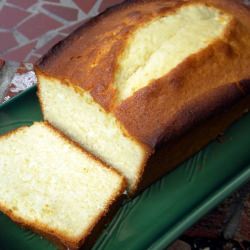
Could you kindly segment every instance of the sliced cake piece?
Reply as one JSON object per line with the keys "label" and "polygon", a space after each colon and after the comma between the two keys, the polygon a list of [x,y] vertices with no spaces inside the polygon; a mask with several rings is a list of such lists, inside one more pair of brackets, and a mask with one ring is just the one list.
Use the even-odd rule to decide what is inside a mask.
{"label": "sliced cake piece", "polygon": [[[228,0],[153,0],[147,1],[127,1],[90,21],[52,49],[39,63],[37,68],[39,95],[44,118],[111,166],[118,170],[127,178],[130,193],[135,192],[141,185],[145,171],[151,173],[153,169],[145,169],[147,160],[157,146],[163,142],[170,143],[203,121],[230,108],[250,93],[250,74],[249,70],[250,56],[250,9],[240,1]],[[216,133],[206,139],[207,142],[216,137]],[[173,154],[165,156],[171,160]],[[203,136],[207,136],[206,130]]]}
{"label": "sliced cake piece", "polygon": [[47,124],[41,123],[36,123],[30,127],[23,127],[0,137],[0,210],[11,218],[12,220],[58,240],[64,245],[71,248],[78,248],[84,241],[108,210],[113,203],[124,192],[125,186],[124,178],[69,141]]}

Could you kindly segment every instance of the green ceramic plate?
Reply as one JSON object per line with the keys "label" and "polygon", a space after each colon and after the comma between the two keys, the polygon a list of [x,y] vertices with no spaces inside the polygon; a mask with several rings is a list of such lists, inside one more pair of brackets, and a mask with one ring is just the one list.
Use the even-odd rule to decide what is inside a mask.
{"label": "green ceramic plate", "polygon": [[[128,249],[132,250],[147,249],[163,249],[179,236],[188,228],[231,193],[243,184],[250,179],[250,113],[234,124],[226,133],[224,143],[213,142],[201,151],[185,162],[175,170],[154,184],[140,195],[132,200],[124,202],[124,203],[112,221],[95,244],[94,249],[116,250]],[[30,124],[34,121],[38,121],[42,119],[41,112],[35,92],[37,88],[33,87],[1,106],[0,107],[0,134],[23,125]],[[32,249],[57,249],[52,244],[35,234],[16,225],[0,213],[0,250],[21,249],[27,250]]]}

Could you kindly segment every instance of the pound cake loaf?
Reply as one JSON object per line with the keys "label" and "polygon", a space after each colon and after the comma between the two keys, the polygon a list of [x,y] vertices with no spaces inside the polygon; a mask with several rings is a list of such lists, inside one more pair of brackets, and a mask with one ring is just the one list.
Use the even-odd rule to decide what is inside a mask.
{"label": "pound cake loaf", "polygon": [[[250,91],[250,9],[241,1],[223,0],[136,0],[125,2],[107,11],[85,24],[49,51],[41,60],[37,66],[39,97],[43,112],[44,118],[68,136],[124,175],[128,181],[130,194],[134,193],[140,186],[145,172],[153,173],[152,164],[146,164],[158,145],[164,143],[168,144],[205,120],[230,108],[248,96]],[[245,106],[232,116],[230,121],[219,127],[223,128],[242,114]],[[205,132],[206,143],[217,135],[218,130],[207,137]],[[171,159],[173,155],[165,155]]]}
{"label": "pound cake loaf", "polygon": [[123,177],[118,174],[115,170],[109,168],[75,145],[66,139],[49,125],[42,123],[36,123],[30,127],[23,127],[9,133],[0,137],[0,211],[6,214],[14,221],[24,226],[32,229],[46,236],[56,242],[60,247],[70,249],[76,249],[80,247],[95,228],[107,212],[112,204],[121,196],[125,188],[125,182]]}

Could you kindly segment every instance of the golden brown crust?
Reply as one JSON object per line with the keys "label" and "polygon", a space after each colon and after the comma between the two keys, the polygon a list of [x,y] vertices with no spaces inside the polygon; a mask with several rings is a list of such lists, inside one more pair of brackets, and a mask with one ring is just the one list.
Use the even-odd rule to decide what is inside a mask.
{"label": "golden brown crust", "polygon": [[[127,186],[127,184],[124,177],[115,170],[111,168],[89,153],[79,146],[74,142],[70,140],[66,137],[59,131],[53,127],[53,126],[46,122],[44,122],[45,126],[46,126],[54,133],[68,143],[69,143],[78,150],[86,154],[87,153],[89,157],[101,164],[100,166],[108,169],[112,171],[116,175],[120,177],[122,181],[118,191],[117,190],[109,200],[106,205],[102,212],[95,218],[86,233],[85,233],[78,239],[72,239],[62,233],[58,231],[49,229],[47,226],[37,222],[30,222],[16,215],[12,210],[7,208],[7,205],[0,203],[0,210],[15,222],[19,224],[24,227],[32,229],[32,230],[41,234],[53,241],[61,248],[65,247],[69,247],[71,249],[77,249],[84,243],[85,239],[89,236],[92,231],[98,224],[98,223],[108,212],[113,203],[121,197],[125,190]],[[16,129],[0,136],[0,139],[4,138],[19,132],[21,130],[22,130],[28,127],[24,126]]]}
{"label": "golden brown crust", "polygon": [[229,108],[225,109],[225,111],[214,116],[210,119],[202,122],[197,126],[192,128],[188,132],[181,136],[173,139],[168,142],[158,146],[154,155],[152,155],[148,162],[140,182],[139,188],[136,195],[168,172],[173,170],[176,166],[201,149],[205,146],[212,140],[216,139],[217,136],[222,135],[226,128],[232,124],[236,120],[240,118],[250,110],[250,95],[247,96]]}
{"label": "golden brown crust", "polygon": [[[235,18],[228,27],[224,38],[215,42],[202,51],[189,57],[164,77],[153,82],[148,86],[136,92],[133,96],[122,102],[120,106],[115,109],[116,115],[130,133],[143,142],[153,147],[163,138],[167,140],[180,134],[182,134],[192,126],[194,126],[201,120],[209,118],[213,112],[221,112],[224,108],[233,104],[234,100],[240,99],[240,92],[242,88],[238,90],[228,83],[233,82],[239,87],[241,79],[246,79],[250,78],[250,72],[248,66],[250,59],[250,11],[242,5],[233,1],[221,1],[211,0],[209,1],[188,1],[189,3],[194,2],[203,2],[217,6],[233,14]],[[244,81],[244,91],[246,95],[250,93],[249,81]],[[204,107],[198,112],[192,108]]]}
{"label": "golden brown crust", "polygon": [[[145,98],[141,95],[126,104],[129,106],[120,107],[119,113],[116,115],[121,119],[123,124],[130,126],[130,132],[132,135],[139,136],[139,138],[143,138],[144,142],[152,146],[152,147],[163,140],[166,142],[184,133],[191,128],[196,126],[200,122],[209,118],[216,114],[221,112],[243,98],[246,94],[239,89],[236,84],[226,84],[228,85],[218,87],[210,90],[201,95],[197,95],[197,97],[185,102],[177,108],[174,104],[171,104],[171,99],[169,104],[170,105],[164,105],[168,101],[164,98],[160,106],[156,107],[155,102],[159,102],[160,104],[161,99],[153,98]],[[141,105],[143,102],[147,112],[138,112],[136,117],[132,119],[134,112],[141,109]],[[155,88],[149,95],[157,95],[158,89]],[[145,117],[154,117],[154,119],[148,120]],[[168,98],[175,99],[176,95],[171,98],[171,94]],[[144,89],[147,91],[150,89]],[[124,105],[126,105],[125,101]]]}
{"label": "golden brown crust", "polygon": [[[232,104],[231,98],[227,99],[233,95],[238,96],[242,89],[233,89],[232,85],[233,81],[238,88],[238,83],[243,79],[250,79],[250,71],[248,67],[250,60],[250,29],[248,30],[237,21],[233,21],[228,30],[224,40],[217,40],[207,48],[197,54],[190,56],[164,77],[153,82],[149,86],[138,91],[132,96],[124,101],[116,110],[116,115],[132,135],[145,143],[153,147],[165,136],[164,132],[175,133],[178,128],[177,124],[184,129],[177,132],[182,134],[189,125],[190,121],[185,117],[181,117],[181,112],[184,116],[193,111],[191,107],[201,106],[204,107],[203,112],[197,112],[197,117],[191,117],[193,127],[196,123],[195,120],[206,119],[211,115],[211,109],[217,112],[222,111],[225,107]],[[245,94],[249,94],[249,87],[245,86]],[[215,91],[218,98],[213,98]],[[250,84],[246,80],[245,85]],[[220,88],[221,93],[217,93]],[[207,99],[212,99],[210,103]],[[220,99],[224,99],[222,104]]]}
{"label": "golden brown crust", "polygon": [[[250,10],[241,1],[225,0],[174,0],[168,1],[156,0],[138,1],[128,1],[114,8],[95,18],[80,28],[67,39],[52,49],[40,62],[38,67],[44,73],[89,91],[95,100],[109,112],[113,112],[125,127],[129,133],[143,143],[153,147],[164,137],[164,133],[179,130],[172,125],[173,117],[179,117],[178,123],[180,128],[186,129],[193,120],[192,125],[196,125],[195,120],[205,119],[210,116],[209,110],[221,111],[232,104],[232,100],[225,98],[232,95],[238,96],[237,90],[232,90],[231,82],[236,84],[243,79],[250,79],[250,73],[248,65],[250,60]],[[171,13],[184,4],[203,3],[217,7],[233,15],[234,19],[230,24],[224,38],[215,41],[205,49],[189,57],[165,76],[153,82],[148,86],[138,90],[135,94],[118,105],[116,103],[116,91],[114,87],[114,77],[119,58],[131,34],[139,27],[156,17],[163,16]],[[177,113],[181,113],[185,116],[190,111],[187,107],[196,99],[194,106],[204,106],[203,112],[196,112],[202,117],[193,117],[189,120]],[[221,93],[215,92],[223,99],[225,103],[215,98],[212,89],[221,89]],[[212,94],[213,103],[208,104],[202,97],[208,97],[208,92]],[[249,93],[250,86],[244,86],[245,92]],[[185,132],[180,130],[177,134]],[[230,90],[233,94],[229,95]]]}

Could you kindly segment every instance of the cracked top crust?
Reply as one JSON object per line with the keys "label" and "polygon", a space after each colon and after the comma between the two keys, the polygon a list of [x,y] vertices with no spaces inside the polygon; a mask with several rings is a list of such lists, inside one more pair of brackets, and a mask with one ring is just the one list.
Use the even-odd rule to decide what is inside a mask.
{"label": "cracked top crust", "polygon": [[[231,0],[174,0],[170,1],[154,0],[138,1],[127,1],[120,5],[111,9],[100,15],[81,27],[71,35],[53,48],[43,57],[38,66],[40,72],[90,92],[94,99],[108,112],[113,112],[129,133],[141,142],[153,147],[161,140],[168,140],[182,133],[199,122],[231,105],[250,92],[250,72],[249,68],[250,56],[250,9],[242,3]],[[162,75],[154,75],[147,83],[138,81],[140,86],[123,97],[119,94],[125,89],[118,84],[124,79],[116,76],[122,70],[120,61],[124,59],[123,55],[136,33],[152,22],[161,18],[176,16],[184,8],[197,5],[211,8],[222,13],[221,15],[228,15],[228,19],[222,33],[216,34],[208,44],[183,57],[179,62]],[[200,32],[193,32],[191,39],[197,36]],[[188,38],[183,35],[183,42]],[[143,71],[142,75],[148,72]],[[126,66],[123,71],[126,72]]]}

